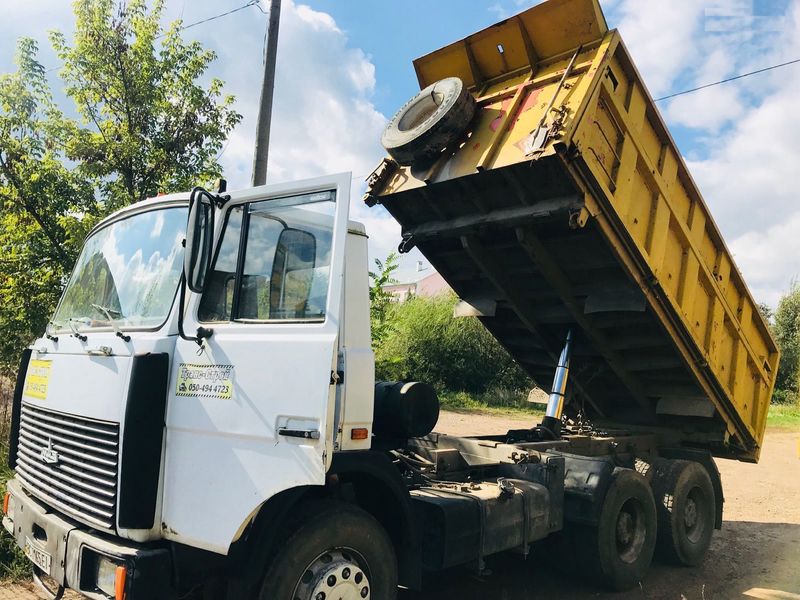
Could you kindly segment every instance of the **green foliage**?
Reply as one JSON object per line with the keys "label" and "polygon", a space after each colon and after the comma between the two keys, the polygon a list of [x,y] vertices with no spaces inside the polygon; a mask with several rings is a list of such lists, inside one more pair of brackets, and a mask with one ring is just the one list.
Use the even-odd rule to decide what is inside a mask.
{"label": "green foliage", "polygon": [[50,39],[64,65],[61,72],[67,96],[73,101],[81,120],[68,119],[54,102],[34,41],[22,38],[18,44],[15,73],[0,75],[0,332],[0,369],[6,373],[14,369],[20,350],[43,331],[87,232],[104,216],[115,209],[163,191],[184,190],[217,177],[221,170],[216,158],[227,136],[242,117],[232,109],[233,98],[222,96],[222,82],[213,78],[206,88],[197,84],[216,56],[196,42],[184,42],[180,36],[180,21],[162,30],[163,0],[157,0],[149,10],[145,0],[135,0],[117,5],[116,0],[77,0],[75,38],[69,43],[63,34],[53,33]]}
{"label": "green foliage", "polygon": [[773,333],[781,351],[781,357],[777,375],[775,390],[772,402],[781,403],[794,403],[798,401],[798,392],[800,381],[800,286],[794,283],[789,292],[782,298],[774,315]]}
{"label": "green foliage", "polygon": [[438,394],[441,408],[445,410],[517,416],[526,416],[533,415],[540,416],[544,414],[543,406],[527,402],[529,390],[513,390],[502,388],[495,388],[482,393],[473,393],[462,391],[451,392],[446,390]]}
{"label": "green foliage", "polygon": [[0,257],[0,331],[0,362],[6,370],[13,367],[21,348],[29,343],[35,331],[41,331],[60,293],[60,285],[74,261],[86,229],[97,219],[98,211],[91,184],[64,165],[64,149],[74,130],[53,103],[42,66],[36,60],[37,45],[31,40],[20,40],[16,57],[17,73],[0,75]]}
{"label": "green foliage", "polygon": [[387,312],[388,332],[385,338],[376,348],[376,375],[377,379],[394,380],[414,379],[427,382],[442,390],[477,392],[501,388],[516,390],[530,388],[533,384],[508,354],[476,318],[453,318],[453,311],[457,298],[451,294],[431,298],[415,297],[403,303],[390,305]]}
{"label": "green foliage", "polygon": [[371,327],[373,347],[377,348],[382,344],[391,331],[391,325],[387,319],[393,296],[383,288],[397,282],[392,275],[398,269],[398,255],[393,252],[387,256],[385,263],[375,258],[376,271],[370,271],[369,276],[371,281],[369,290]]}
{"label": "green foliage", "polygon": [[70,140],[69,156],[79,162],[81,171],[98,181],[108,208],[114,208],[152,196],[159,192],[187,190],[201,182],[209,182],[222,173],[216,158],[228,134],[242,117],[231,108],[234,98],[222,95],[222,82],[214,77],[205,88],[196,83],[216,57],[212,51],[203,49],[199,42],[184,42],[180,36],[180,21],[173,22],[164,32],[160,24],[164,9],[164,0],[156,0],[149,11],[145,0],[133,0],[118,5],[116,0],[78,0],[74,6],[76,18],[74,41],[70,46],[62,33],[51,33],[51,41],[64,65],[61,73],[66,89],[88,129],[83,129]]}

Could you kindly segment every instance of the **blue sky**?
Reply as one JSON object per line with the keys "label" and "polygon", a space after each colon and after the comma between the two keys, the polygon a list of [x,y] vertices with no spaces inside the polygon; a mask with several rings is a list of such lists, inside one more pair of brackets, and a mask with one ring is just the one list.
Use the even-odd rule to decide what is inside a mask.
{"label": "blue sky", "polygon": [[[278,181],[349,170],[358,178],[368,173],[383,155],[378,138],[387,118],[418,89],[411,60],[539,2],[535,0],[405,0],[283,0],[283,7],[269,180]],[[795,181],[800,165],[800,119],[796,98],[800,97],[800,64],[658,104],[756,298],[774,305],[800,271],[800,210]],[[657,97],[780,62],[800,58],[800,0],[600,0],[610,26],[619,28],[652,94]],[[219,53],[210,73],[226,81],[226,90],[238,97],[237,108],[246,117],[230,138],[221,159],[232,187],[246,187],[249,182],[266,16],[254,6],[231,15],[186,31],[185,36],[199,39]],[[25,35],[40,40],[43,65],[58,66],[45,37],[49,29],[71,30],[72,15],[66,0],[4,3],[3,14],[9,34],[0,39],[0,71],[12,70],[14,38]],[[398,244],[399,227],[384,214],[368,210],[354,200],[351,213],[368,226],[372,255],[381,258]],[[242,5],[246,0],[167,0],[167,18],[190,23]],[[406,258],[402,277],[412,277],[416,255]],[[53,71],[53,86],[58,89],[57,71]]]}

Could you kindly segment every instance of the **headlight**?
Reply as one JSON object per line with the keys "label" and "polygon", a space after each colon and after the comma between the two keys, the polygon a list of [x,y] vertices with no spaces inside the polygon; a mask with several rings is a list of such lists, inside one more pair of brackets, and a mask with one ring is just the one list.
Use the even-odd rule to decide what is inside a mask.
{"label": "headlight", "polygon": [[124,597],[127,572],[127,568],[103,556],[97,556],[96,567],[95,584],[98,589],[110,597],[120,600]]}

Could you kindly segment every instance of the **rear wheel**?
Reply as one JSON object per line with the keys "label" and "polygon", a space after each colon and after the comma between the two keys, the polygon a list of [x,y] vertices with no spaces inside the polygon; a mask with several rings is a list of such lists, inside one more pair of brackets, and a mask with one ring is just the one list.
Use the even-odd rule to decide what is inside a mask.
{"label": "rear wheel", "polygon": [[645,478],[631,469],[618,469],[605,497],[597,528],[583,528],[582,535],[576,541],[576,547],[584,559],[584,566],[607,587],[620,591],[634,587],[643,579],[652,561],[656,540],[656,509],[651,490]]}
{"label": "rear wheel", "polygon": [[265,574],[259,596],[260,600],[394,600],[397,592],[397,568],[394,550],[386,532],[372,516],[359,508],[346,503],[326,502],[307,512],[302,523],[287,540]]}
{"label": "rear wheel", "polygon": [[656,462],[651,484],[657,505],[658,521],[658,537],[657,548],[659,556],[674,564],[693,566],[700,564],[704,559],[710,546],[715,520],[715,499],[712,482],[706,469],[698,463],[684,460],[664,460]]}

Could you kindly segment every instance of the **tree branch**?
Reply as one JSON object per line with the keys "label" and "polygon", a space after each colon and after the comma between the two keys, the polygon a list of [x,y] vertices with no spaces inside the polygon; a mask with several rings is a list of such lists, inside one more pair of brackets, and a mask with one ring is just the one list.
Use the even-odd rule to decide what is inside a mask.
{"label": "tree branch", "polygon": [[[2,171],[17,192],[19,202],[27,213],[36,221],[42,231],[49,241],[53,250],[66,268],[70,268],[72,260],[64,251],[62,246],[55,234],[46,222],[44,218],[36,209],[31,201],[25,196],[20,183],[16,176],[11,170],[5,159],[0,154],[0,167]],[[3,197],[10,202],[14,203],[16,199],[4,195]]]}

